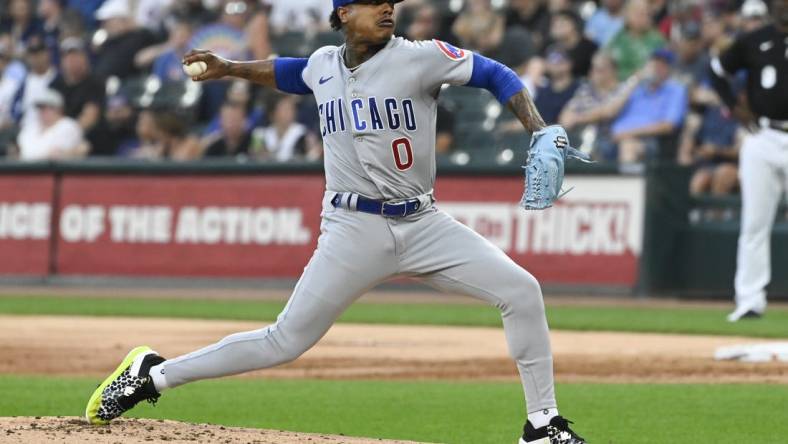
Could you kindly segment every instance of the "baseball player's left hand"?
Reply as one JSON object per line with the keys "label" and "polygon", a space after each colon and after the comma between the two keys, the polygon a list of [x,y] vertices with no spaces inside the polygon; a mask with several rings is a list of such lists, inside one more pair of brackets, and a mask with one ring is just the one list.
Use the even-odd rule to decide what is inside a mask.
{"label": "baseball player's left hand", "polygon": [[567,158],[574,158],[586,162],[590,162],[590,156],[571,147],[566,132],[561,126],[552,125],[532,134],[530,146],[525,166],[525,191],[520,203],[525,209],[542,209],[550,207],[554,201],[561,196],[561,187],[564,175],[564,164]]}

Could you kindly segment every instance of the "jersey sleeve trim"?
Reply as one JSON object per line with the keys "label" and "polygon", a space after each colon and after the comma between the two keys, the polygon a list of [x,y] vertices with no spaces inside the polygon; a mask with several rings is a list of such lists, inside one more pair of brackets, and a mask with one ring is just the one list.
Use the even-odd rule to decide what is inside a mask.
{"label": "jersey sleeve trim", "polygon": [[308,59],[304,58],[278,58],[274,60],[274,70],[277,89],[287,93],[303,95],[312,94],[311,88],[304,82],[303,73],[307,66]]}
{"label": "jersey sleeve trim", "polygon": [[453,61],[459,61],[463,60],[467,58],[469,52],[460,48],[454,46],[440,40],[434,39],[433,41],[438,48],[446,57]]}
{"label": "jersey sleeve trim", "polygon": [[466,86],[483,88],[491,92],[501,104],[507,103],[509,99],[525,87],[519,77],[509,68],[501,63],[477,54],[473,52],[473,67],[471,77]]}

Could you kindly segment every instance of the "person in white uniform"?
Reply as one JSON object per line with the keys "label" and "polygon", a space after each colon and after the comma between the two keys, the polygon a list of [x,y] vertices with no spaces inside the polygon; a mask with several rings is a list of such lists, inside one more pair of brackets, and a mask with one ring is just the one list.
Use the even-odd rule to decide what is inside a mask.
{"label": "person in white uniform", "polygon": [[[763,27],[741,36],[717,58],[711,60],[712,85],[725,103],[750,132],[745,137],[741,150],[739,174],[741,186],[742,207],[741,222],[737,256],[737,268],[734,281],[736,309],[728,315],[729,322],[761,318],[767,307],[766,288],[771,278],[771,233],[779,203],[788,188],[788,0],[774,0],[772,7],[774,24]],[[735,96],[728,79],[740,71],[747,71],[746,99]]]}

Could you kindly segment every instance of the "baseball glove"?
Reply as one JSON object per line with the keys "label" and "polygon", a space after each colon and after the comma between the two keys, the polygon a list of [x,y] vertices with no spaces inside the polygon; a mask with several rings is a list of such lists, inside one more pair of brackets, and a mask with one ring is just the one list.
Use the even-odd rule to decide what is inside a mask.
{"label": "baseball glove", "polygon": [[586,162],[591,162],[589,156],[571,147],[566,132],[561,126],[552,125],[532,134],[527,159],[524,167],[525,179],[525,190],[520,205],[528,210],[537,209],[544,209],[552,206],[553,202],[572,189],[562,193],[561,188],[564,176],[564,165],[567,158],[574,158]]}

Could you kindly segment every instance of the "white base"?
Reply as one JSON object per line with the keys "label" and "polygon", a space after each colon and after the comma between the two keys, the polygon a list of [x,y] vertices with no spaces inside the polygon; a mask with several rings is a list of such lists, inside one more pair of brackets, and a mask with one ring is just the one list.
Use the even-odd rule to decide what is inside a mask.
{"label": "white base", "polygon": [[768,362],[777,361],[788,362],[788,342],[771,342],[769,343],[749,344],[719,347],[715,353],[715,360],[736,360],[744,362]]}

